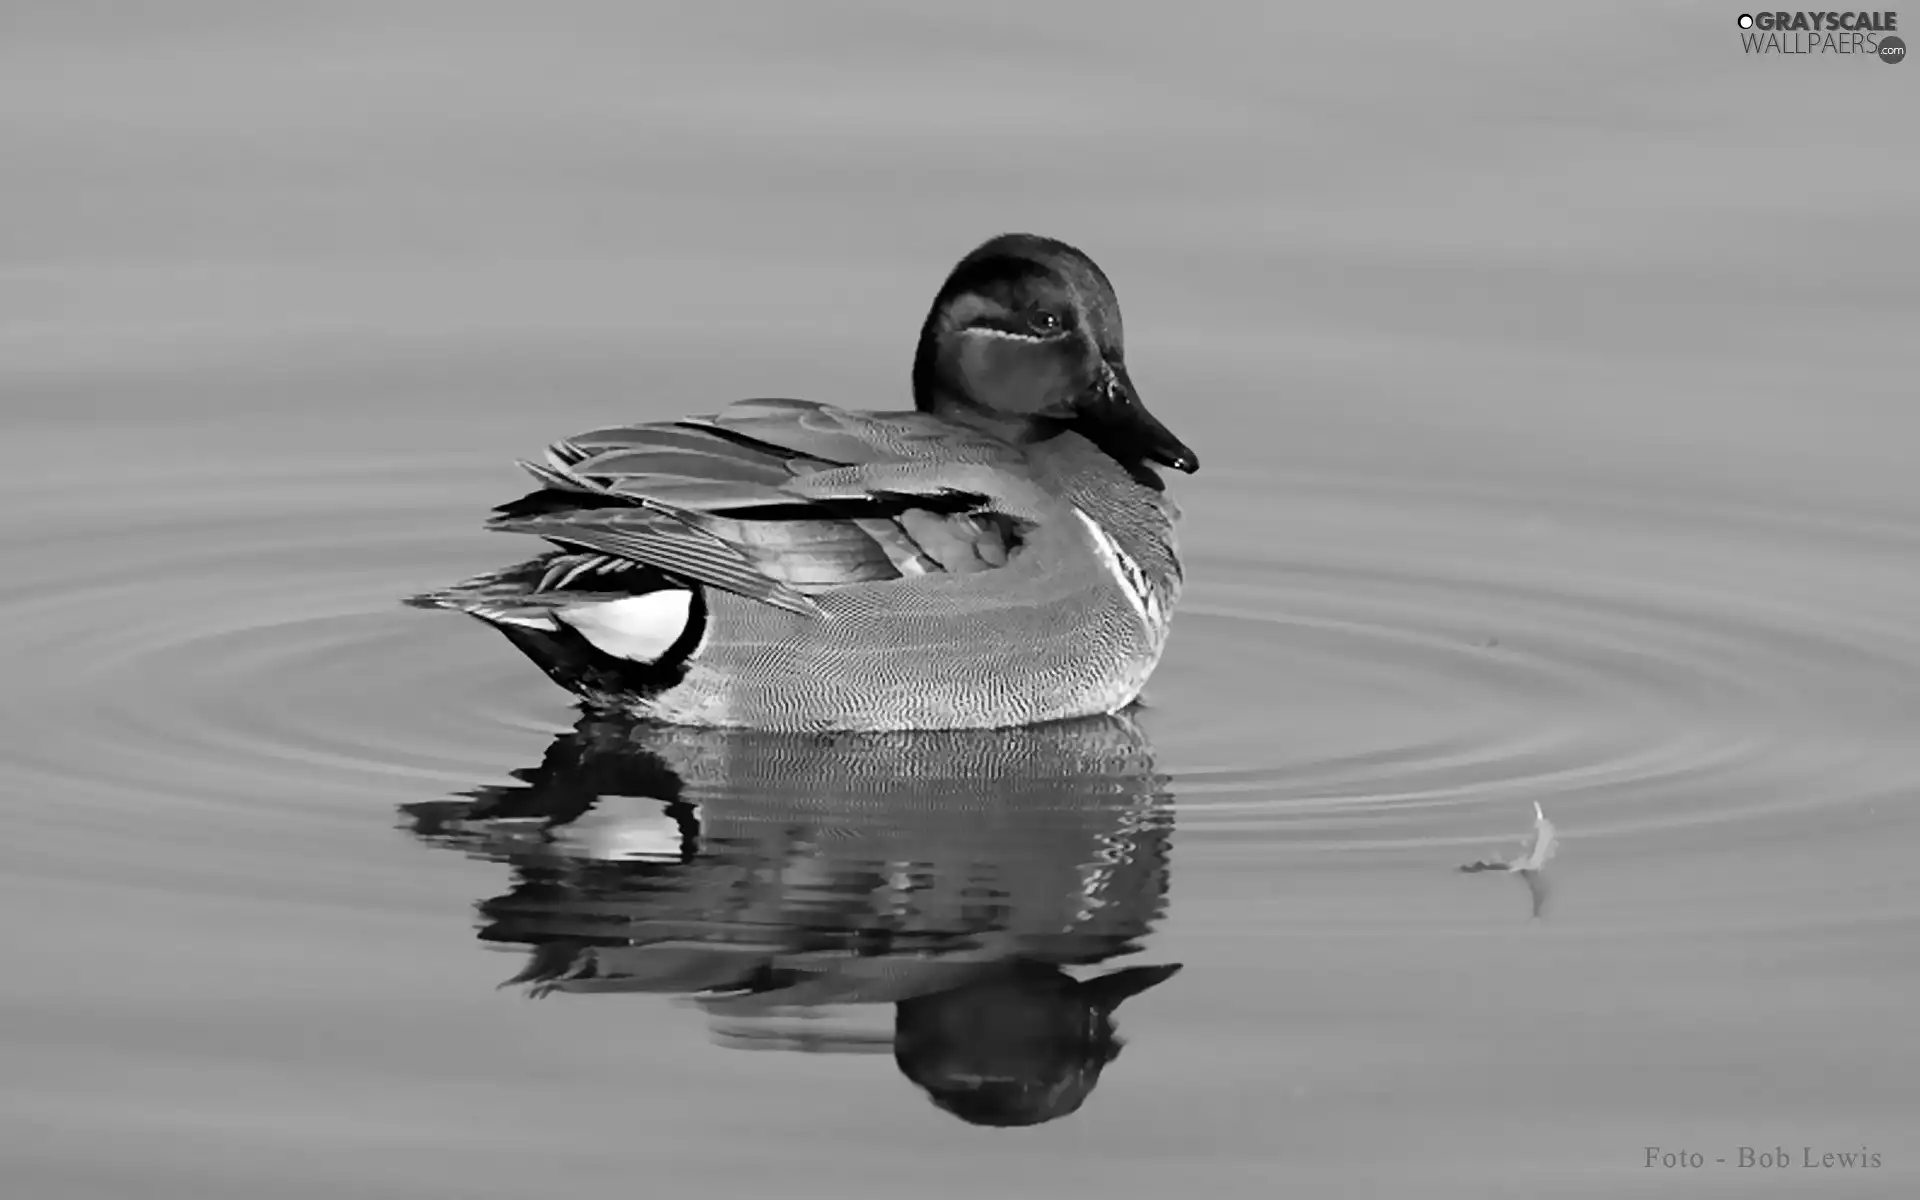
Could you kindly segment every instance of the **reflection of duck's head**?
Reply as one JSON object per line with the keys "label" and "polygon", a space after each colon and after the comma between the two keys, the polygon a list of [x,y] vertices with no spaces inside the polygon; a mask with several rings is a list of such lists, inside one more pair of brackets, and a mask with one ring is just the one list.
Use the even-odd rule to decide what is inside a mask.
{"label": "reflection of duck's head", "polygon": [[897,1006],[894,1047],[895,1059],[902,1073],[926,1091],[937,1105],[972,1124],[995,1126],[1022,1126],[1042,1123],[1077,1111],[1123,1044],[1114,1031],[1113,1012],[1123,1001],[1161,983],[1180,970],[1178,964],[1126,968],[1082,982],[1051,965],[1023,961],[1002,977],[906,1001]]}
{"label": "reflection of duck's head", "polygon": [[[513,981],[536,995],[619,991],[679,995],[703,1007],[716,1042],[747,1048],[894,1051],[902,1069],[952,1113],[1059,1114],[1076,1109],[1115,1048],[1109,1015],[1119,1000],[1166,977],[1173,968],[1138,968],[1079,984],[1059,968],[1089,966],[1138,949],[1166,902],[1171,805],[1141,730],[1121,717],[1004,731],[810,735],[684,729],[590,718],[553,742],[540,766],[514,772],[517,782],[406,809],[421,838],[511,865],[513,887],[481,903],[483,941],[527,947],[529,963]],[[832,1032],[832,1018],[874,1017],[899,1005],[894,1031]],[[1028,1074],[1009,1092],[1001,1071],[968,1067],[1026,1056]]]}

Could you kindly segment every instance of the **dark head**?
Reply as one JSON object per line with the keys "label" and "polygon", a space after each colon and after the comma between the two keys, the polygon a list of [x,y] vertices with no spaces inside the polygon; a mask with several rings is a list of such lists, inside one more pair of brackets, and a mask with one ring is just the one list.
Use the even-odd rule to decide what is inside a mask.
{"label": "dark head", "polygon": [[1007,234],[984,243],[959,262],[938,293],[922,330],[914,367],[914,390],[918,409],[1011,426],[1015,436],[1034,441],[1071,430],[1084,436],[1138,476],[1157,483],[1149,467],[1155,463],[1188,472],[1197,470],[1197,456],[1144,408],[1124,364],[1122,321],[1117,298],[1107,276],[1088,256],[1066,243],[1024,234]]}

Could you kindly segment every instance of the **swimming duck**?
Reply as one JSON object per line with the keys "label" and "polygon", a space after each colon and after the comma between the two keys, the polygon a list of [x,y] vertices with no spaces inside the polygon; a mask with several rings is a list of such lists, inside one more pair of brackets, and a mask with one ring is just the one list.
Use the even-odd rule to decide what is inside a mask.
{"label": "swimming duck", "polygon": [[1112,284],[1090,257],[1066,243],[1024,233],[989,239],[958,262],[937,294],[920,335],[912,371],[915,412],[861,412],[793,399],[743,400],[713,415],[595,430],[552,444],[543,463],[520,463],[542,487],[493,511],[489,528],[545,538],[555,551],[409,602],[465,612],[497,628],[553,679],[591,704],[676,724],[808,731],[1007,727],[1118,711],[1133,702],[1161,657],[1183,578],[1174,530],[1178,514],[1155,467],[1196,471],[1196,455],[1145,409],[1124,365],[1121,314]]}

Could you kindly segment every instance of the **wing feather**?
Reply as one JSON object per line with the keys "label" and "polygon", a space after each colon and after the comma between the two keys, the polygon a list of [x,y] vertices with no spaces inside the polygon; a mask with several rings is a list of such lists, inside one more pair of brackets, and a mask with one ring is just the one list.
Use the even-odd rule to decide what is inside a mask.
{"label": "wing feather", "polygon": [[[1029,486],[1013,469],[1024,460],[1018,448],[929,413],[865,414],[799,400],[761,399],[741,402],[711,417],[600,428],[549,446],[545,464],[522,464],[546,489],[497,509],[490,528],[539,536],[568,549],[642,565],[793,612],[818,615],[812,595],[824,590],[925,574],[982,571],[1005,565],[1039,514]],[[566,586],[598,569],[591,561],[548,583]]]}
{"label": "wing feather", "polygon": [[496,520],[491,527],[504,531],[534,534],[566,546],[596,551],[659,569],[803,615],[818,615],[818,607],[811,599],[768,574],[742,552],[667,515],[647,508]]}

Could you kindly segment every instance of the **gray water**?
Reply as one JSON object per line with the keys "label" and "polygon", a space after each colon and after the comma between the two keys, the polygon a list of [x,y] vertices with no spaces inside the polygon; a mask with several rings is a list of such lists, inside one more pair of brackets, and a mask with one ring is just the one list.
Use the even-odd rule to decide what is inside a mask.
{"label": "gray water", "polygon": [[[1742,55],[1731,9],[1708,5],[1268,7],[989,5],[906,14],[884,6],[308,6],[9,5],[0,42],[0,818],[0,1175],[19,1198],[463,1196],[697,1188],[712,1195],[1902,1196],[1920,1184],[1920,942],[1920,631],[1920,405],[1914,404],[1920,66]],[[398,597],[512,560],[524,549],[476,523],[524,485],[509,464],[564,433],[775,393],[895,408],[924,305],[954,257],[1002,229],[1033,229],[1082,244],[1118,283],[1135,381],[1207,466],[1179,479],[1191,583],[1167,658],[1131,721],[1033,734],[814,743],[576,728],[567,698],[479,624],[399,608]],[[1021,1129],[978,1128],[933,1103],[926,1080],[1026,1072],[1055,1117]],[[1538,801],[1561,835],[1541,916],[1517,878],[1455,868],[1517,851]],[[1806,1151],[1878,1156],[1874,1167],[1807,1167]],[[1648,1148],[1703,1155],[1700,1168],[1647,1167]],[[1121,991],[1114,1036],[1088,1015]],[[1742,1146],[1791,1164],[1742,1169]]]}

